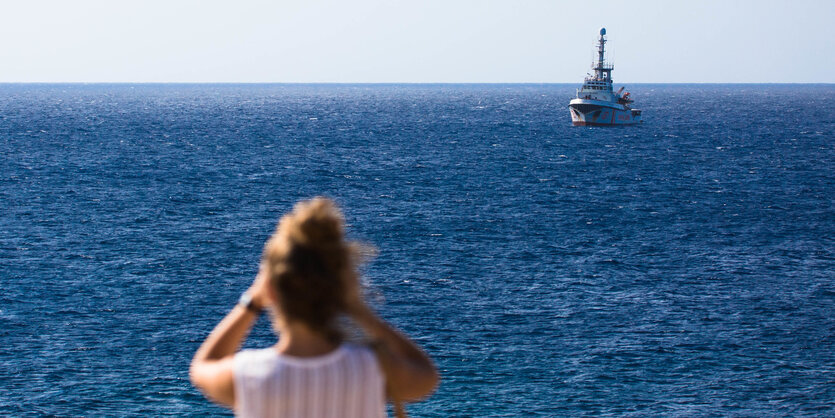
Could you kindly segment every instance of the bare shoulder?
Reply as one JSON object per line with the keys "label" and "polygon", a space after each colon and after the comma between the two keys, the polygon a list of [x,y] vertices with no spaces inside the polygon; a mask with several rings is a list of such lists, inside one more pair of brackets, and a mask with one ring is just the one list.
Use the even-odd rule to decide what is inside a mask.
{"label": "bare shoulder", "polygon": [[229,407],[234,407],[235,402],[234,385],[234,368],[235,360],[234,355],[217,360],[208,360],[193,362],[190,369],[190,378],[193,384],[203,392],[207,396],[216,402]]}

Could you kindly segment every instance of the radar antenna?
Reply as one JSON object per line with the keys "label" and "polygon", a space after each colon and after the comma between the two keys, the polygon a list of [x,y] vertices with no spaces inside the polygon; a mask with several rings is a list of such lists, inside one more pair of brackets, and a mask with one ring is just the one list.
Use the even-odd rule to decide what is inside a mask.
{"label": "radar antenna", "polygon": [[606,33],[606,28],[600,28],[600,35],[598,41],[598,59],[593,68],[595,71],[595,80],[601,81],[612,82],[611,76],[611,72],[613,69],[613,65],[605,63],[605,44],[607,41],[605,37]]}

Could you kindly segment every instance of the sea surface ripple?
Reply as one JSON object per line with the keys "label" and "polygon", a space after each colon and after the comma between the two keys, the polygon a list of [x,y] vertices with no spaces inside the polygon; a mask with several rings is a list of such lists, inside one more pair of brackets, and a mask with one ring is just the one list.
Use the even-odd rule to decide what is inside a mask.
{"label": "sea surface ripple", "polygon": [[[566,106],[577,85],[7,85],[0,87],[0,415],[221,415],[229,413],[205,400],[188,382],[188,365],[194,350],[254,277],[262,247],[279,217],[298,200],[318,195],[332,196],[344,206],[352,238],[376,245],[380,254],[363,269],[370,299],[382,315],[412,335],[436,359],[444,380],[434,397],[408,407],[412,416],[741,415],[835,415],[835,85],[631,85],[646,120],[640,127],[572,128]],[[246,346],[263,346],[274,342],[267,320],[260,321]]]}

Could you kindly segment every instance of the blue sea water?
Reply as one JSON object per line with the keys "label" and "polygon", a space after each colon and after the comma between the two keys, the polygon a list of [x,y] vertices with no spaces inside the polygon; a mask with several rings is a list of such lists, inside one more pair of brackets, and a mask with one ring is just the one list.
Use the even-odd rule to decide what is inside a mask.
{"label": "blue sea water", "polygon": [[[280,216],[300,199],[327,194],[344,206],[352,238],[375,244],[380,254],[363,269],[371,300],[383,316],[413,336],[436,360],[444,380],[434,396],[407,409],[417,417],[631,415],[834,415],[835,403],[835,85],[637,85],[630,87],[646,121],[635,127],[572,128],[566,105],[577,85],[0,85],[0,415],[227,415],[189,385],[187,367],[195,349],[254,277],[262,246]],[[268,321],[261,319],[246,346],[266,346],[274,341]]]}

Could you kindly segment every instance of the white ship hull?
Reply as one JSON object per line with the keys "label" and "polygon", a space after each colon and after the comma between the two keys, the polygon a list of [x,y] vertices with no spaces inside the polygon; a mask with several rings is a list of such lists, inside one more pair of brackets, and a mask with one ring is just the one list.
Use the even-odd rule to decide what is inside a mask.
{"label": "white ship hull", "polygon": [[573,126],[601,126],[624,125],[631,125],[641,123],[641,111],[636,109],[630,109],[621,104],[598,100],[582,99],[579,98],[571,100],[569,105]]}

